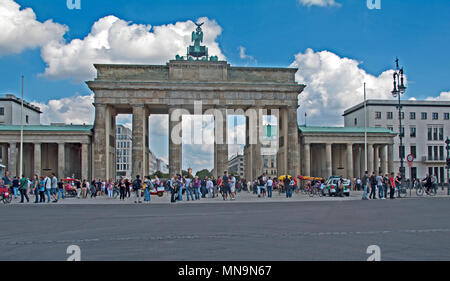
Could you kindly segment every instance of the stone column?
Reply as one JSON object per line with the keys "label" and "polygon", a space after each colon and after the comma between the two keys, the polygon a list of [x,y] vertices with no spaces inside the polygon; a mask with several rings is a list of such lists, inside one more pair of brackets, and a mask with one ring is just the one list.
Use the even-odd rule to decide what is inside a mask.
{"label": "stone column", "polygon": [[288,150],[288,112],[287,108],[280,108],[279,111],[278,125],[279,127],[279,151],[277,155],[277,164],[278,174],[280,175],[287,174],[287,170],[288,162],[287,164]]}
{"label": "stone column", "polygon": [[379,147],[380,146],[376,145],[374,147],[374,170],[376,173],[377,176],[379,173],[380,162],[379,159]]}
{"label": "stone column", "polygon": [[380,148],[380,153],[381,167],[381,171],[383,174],[383,175],[387,173],[387,156],[386,158],[387,151],[387,147],[386,145],[382,145]]}
{"label": "stone column", "polygon": [[41,147],[41,143],[35,143],[34,146],[34,174],[41,176],[42,172],[41,161],[42,161],[41,156],[42,158]]}
{"label": "stone column", "polygon": [[133,105],[133,113],[132,124],[133,128],[132,133],[132,177],[134,178],[138,175],[140,175],[141,179],[148,174],[148,133],[148,112],[147,108],[143,105]]}
{"label": "stone column", "polygon": [[356,145],[356,151],[354,167],[354,173],[356,177],[361,177],[362,174],[361,169],[361,150],[360,145]]}
{"label": "stone column", "polygon": [[374,170],[374,148],[373,144],[368,144],[367,147],[368,151],[367,155],[368,165],[368,171],[371,175]]}
{"label": "stone column", "polygon": [[215,131],[217,130],[221,130],[223,136],[217,135],[215,137],[215,143],[214,147],[215,153],[215,165],[214,169],[217,176],[223,176],[224,171],[228,171],[228,152],[227,129],[227,114],[226,109],[219,109],[222,115],[222,120],[216,118],[214,123],[215,127]]}
{"label": "stone column", "polygon": [[304,156],[303,160],[304,164],[304,172],[303,176],[312,176],[311,173],[311,148],[309,143],[305,143],[303,147],[304,149]]}
{"label": "stone column", "polygon": [[181,175],[182,169],[182,138],[181,140],[182,134],[182,115],[177,119],[173,116],[173,112],[177,109],[170,108],[169,111],[169,170],[170,176],[177,174]]}
{"label": "stone column", "polygon": [[10,172],[10,176],[18,176],[17,173],[17,143],[13,142],[11,143],[9,143],[9,147],[8,166],[8,171]]}
{"label": "stone column", "polygon": [[65,178],[66,174],[65,159],[65,143],[58,143],[58,178],[63,179],[61,178]]}
{"label": "stone column", "polygon": [[88,158],[89,160],[88,153],[88,144],[84,144],[84,142],[81,147],[81,172],[82,180],[86,179],[87,180],[91,180],[87,177],[89,177],[88,172]]}
{"label": "stone column", "polygon": [[352,179],[354,177],[354,173],[353,156],[353,144],[349,143],[348,145],[347,143],[347,175],[348,179]]}
{"label": "stone column", "polygon": [[107,106],[103,104],[95,104],[95,113],[94,132],[93,155],[93,173],[92,177],[95,178],[107,179],[107,173],[108,167],[107,154],[108,151],[107,146],[107,135],[106,120],[110,118],[107,113]]}
{"label": "stone column", "polygon": [[329,178],[330,177],[332,176],[332,145],[331,143],[327,143],[326,146],[326,155],[325,162],[326,170],[327,172],[325,176]]}
{"label": "stone column", "polygon": [[297,107],[289,107],[288,110],[288,126],[287,131],[288,129],[287,147],[288,155],[286,155],[287,161],[287,173],[293,176],[297,176],[299,174],[300,170],[299,164],[300,160],[299,146],[298,137],[299,132],[297,118]]}
{"label": "stone column", "polygon": [[388,173],[396,172],[394,170],[394,149],[393,144],[389,144],[388,147]]}

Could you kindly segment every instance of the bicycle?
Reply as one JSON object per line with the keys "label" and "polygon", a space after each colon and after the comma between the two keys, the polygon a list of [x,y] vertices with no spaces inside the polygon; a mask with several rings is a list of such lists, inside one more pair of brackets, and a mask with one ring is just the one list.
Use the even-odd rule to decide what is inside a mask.
{"label": "bicycle", "polygon": [[408,190],[406,186],[407,185],[402,185],[404,186],[400,186],[398,190],[398,196],[401,198],[406,198],[408,195]]}
{"label": "bicycle", "polygon": [[435,196],[437,193],[436,188],[433,186],[431,187],[429,191],[428,192],[421,182],[416,191],[417,196],[423,196],[424,194],[425,193],[430,196]]}

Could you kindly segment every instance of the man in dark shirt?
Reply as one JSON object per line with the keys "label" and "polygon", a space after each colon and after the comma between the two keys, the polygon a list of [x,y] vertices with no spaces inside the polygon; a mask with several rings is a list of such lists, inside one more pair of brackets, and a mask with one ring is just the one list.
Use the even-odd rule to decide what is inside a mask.
{"label": "man in dark shirt", "polygon": [[224,171],[224,176],[222,178],[222,185],[223,193],[222,191],[223,196],[223,200],[226,200],[228,195],[230,192],[229,180],[230,180],[228,176],[228,172],[226,171]]}
{"label": "man in dark shirt", "polygon": [[376,195],[377,181],[375,172],[373,172],[370,178],[371,190],[371,192],[369,196],[370,199],[376,199]]}

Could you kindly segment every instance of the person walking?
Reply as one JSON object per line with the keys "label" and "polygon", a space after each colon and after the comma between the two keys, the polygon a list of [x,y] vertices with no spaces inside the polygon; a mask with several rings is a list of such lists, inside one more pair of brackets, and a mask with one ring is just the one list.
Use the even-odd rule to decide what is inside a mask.
{"label": "person walking", "polygon": [[194,201],[194,194],[192,180],[188,175],[186,178],[185,176],[185,189],[187,200],[188,201],[190,201],[189,196],[191,197],[192,201]]}
{"label": "person walking", "polygon": [[58,193],[57,197],[58,201],[60,199],[60,195],[61,195],[61,199],[65,199],[64,190],[64,184],[62,180],[60,179],[57,184],[58,188]]}
{"label": "person walking", "polygon": [[369,197],[369,199],[377,199],[376,196],[377,181],[375,172],[373,172],[370,178],[371,191]]}
{"label": "person walking", "polygon": [[119,182],[119,188],[120,196],[120,200],[123,200],[124,201],[126,197],[127,192],[126,191],[126,187],[125,182],[122,178]]}
{"label": "person walking", "polygon": [[47,198],[47,203],[50,203],[51,195],[51,180],[48,175],[44,178],[45,190],[45,194]]}
{"label": "person walking", "polygon": [[207,178],[206,187],[208,192],[209,198],[214,198],[214,189],[213,191],[214,187],[213,182],[212,180]]}
{"label": "person walking", "polygon": [[33,177],[32,188],[32,192],[34,193],[35,197],[35,202],[33,203],[39,203],[39,180],[38,175],[35,174]]}
{"label": "person walking", "polygon": [[29,198],[27,194],[28,182],[28,180],[23,174],[22,177],[19,182],[19,191],[21,196],[21,200],[20,203],[24,203],[24,197],[27,201],[28,204],[29,202]]}
{"label": "person walking", "polygon": [[363,200],[368,200],[367,195],[369,183],[369,178],[368,171],[365,171],[365,173],[362,179],[363,191],[362,201]]}
{"label": "person walking", "polygon": [[391,173],[389,180],[390,194],[390,199],[395,199],[395,184],[396,184],[395,182],[394,173]]}
{"label": "person walking", "polygon": [[193,189],[195,196],[195,200],[200,200],[200,188],[201,182],[198,176],[196,176],[193,182]]}
{"label": "person walking", "polygon": [[383,178],[383,173],[382,175],[381,171],[377,177],[377,183],[378,193],[379,199],[385,199],[384,196]]}
{"label": "person walking", "polygon": [[[144,201],[150,203],[151,199],[151,190],[153,189],[153,185],[150,179],[150,176],[146,176],[144,182],[144,187],[143,185],[144,193]],[[155,180],[155,184],[157,187],[157,182],[159,182],[159,178],[158,180],[156,176]]]}
{"label": "person walking", "polygon": [[224,201],[228,199],[228,195],[230,194],[230,179],[227,171],[224,171],[224,174],[222,178],[222,193],[223,199]]}
{"label": "person walking", "polygon": [[15,176],[12,181],[12,188],[14,196],[14,199],[17,199],[19,191],[19,178],[16,176]]}
{"label": "person walking", "polygon": [[112,199],[113,197],[114,199],[114,184],[111,178],[106,184],[106,189],[108,194],[108,198]]}
{"label": "person walking", "polygon": [[40,178],[39,191],[40,203],[45,203],[46,187],[46,183],[45,178],[41,176]]}
{"label": "person walking", "polygon": [[132,186],[135,193],[135,198],[136,196],[135,203],[142,203],[140,198],[142,186],[142,180],[140,179],[140,175],[137,175],[135,180],[133,181]]}
{"label": "person walking", "polygon": [[53,200],[52,202],[55,203],[58,201],[57,195],[58,189],[58,180],[55,174],[56,173],[52,173],[51,180],[51,188],[50,193]]}
{"label": "person walking", "polygon": [[230,200],[235,200],[236,190],[236,179],[234,175],[231,175],[230,184]]}
{"label": "person walking", "polygon": [[267,181],[267,194],[268,198],[272,198],[273,184],[274,184],[272,179],[270,176]]}

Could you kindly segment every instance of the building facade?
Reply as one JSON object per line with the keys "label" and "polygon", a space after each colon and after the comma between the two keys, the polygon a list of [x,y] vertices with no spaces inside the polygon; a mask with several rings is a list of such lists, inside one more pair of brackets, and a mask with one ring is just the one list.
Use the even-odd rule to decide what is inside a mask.
{"label": "building facade", "polygon": [[244,155],[240,154],[238,154],[230,158],[228,162],[228,172],[231,174],[239,175],[241,179],[242,178],[245,178],[245,159]]}
{"label": "building facade", "polygon": [[[23,173],[27,178],[32,178],[34,174],[46,176],[54,173],[60,178],[74,177],[78,179],[92,179],[91,169],[92,151],[91,147],[92,139],[92,126],[82,125],[25,125],[23,133]],[[20,170],[20,136],[21,126],[15,125],[0,125],[0,164],[6,167],[12,176],[19,176]]]}
{"label": "building facade", "polygon": [[351,179],[363,177],[365,171],[376,171],[384,174],[389,173],[394,170],[394,163],[393,150],[395,133],[387,129],[381,128],[367,128],[367,159],[365,151],[366,147],[364,128],[338,127],[323,127],[299,126],[299,134],[300,132],[301,159],[302,167],[300,172],[304,176],[308,176],[328,178],[333,175],[340,176]]}
{"label": "building facade", "polygon": [[116,144],[116,178],[131,178],[132,164],[131,160],[132,146],[132,133],[130,129],[123,125],[117,125]]}
{"label": "building facade", "polygon": [[[404,164],[406,172],[406,178],[423,178],[428,173],[436,175],[440,183],[446,182],[445,159],[446,161],[445,141],[446,137],[450,135],[450,102],[446,101],[402,101],[402,129],[399,128],[399,115],[396,100],[367,100],[367,127],[385,128],[392,131],[397,132],[401,131],[403,135],[403,148],[399,147],[400,141],[399,136],[394,137],[394,157],[395,173],[400,169],[400,155],[403,155],[405,160]],[[348,109],[344,113],[344,121],[346,127],[364,127],[364,102]],[[414,156],[414,161],[410,167],[405,158],[410,154]]]}
{"label": "building facade", "polygon": [[[7,94],[0,97],[0,125],[21,125],[21,100],[13,95]],[[23,111],[23,125],[40,125],[40,115],[41,113],[40,108],[33,105],[25,101],[24,100]]]}

